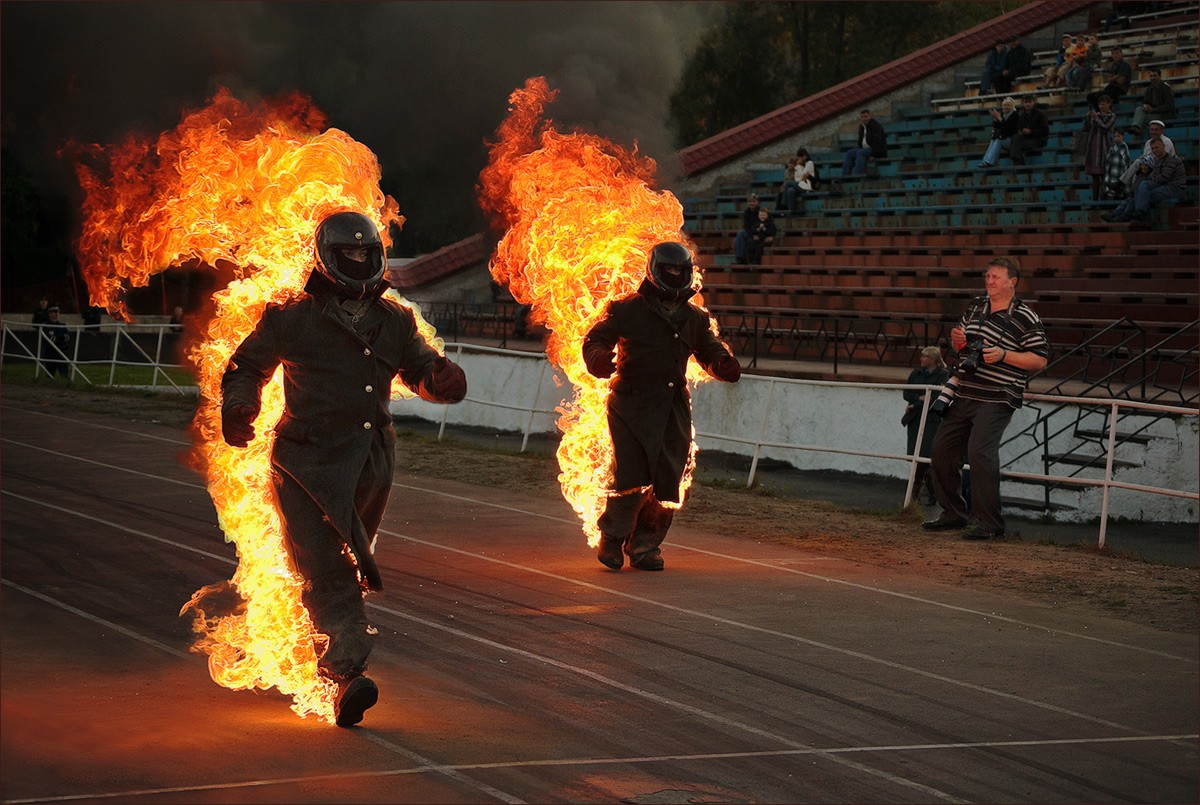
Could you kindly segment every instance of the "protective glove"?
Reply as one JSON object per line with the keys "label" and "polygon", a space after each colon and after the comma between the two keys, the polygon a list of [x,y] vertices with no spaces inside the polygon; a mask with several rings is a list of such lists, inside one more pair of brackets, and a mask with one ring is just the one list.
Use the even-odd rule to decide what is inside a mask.
{"label": "protective glove", "polygon": [[455,403],[460,401],[465,397],[467,389],[467,383],[464,370],[443,356],[438,356],[433,364],[427,385],[430,391],[439,401]]}
{"label": "protective glove", "polygon": [[740,379],[741,373],[741,368],[739,362],[731,355],[727,354],[715,360],[712,366],[710,372],[714,377],[725,382],[736,383]]}
{"label": "protective glove", "polygon": [[253,422],[259,410],[252,406],[244,404],[235,404],[222,409],[222,431],[225,442],[232,447],[245,448],[255,436]]}
{"label": "protective glove", "polygon": [[614,354],[611,350],[604,350],[600,348],[593,348],[584,352],[585,365],[590,374],[601,379],[608,379],[615,373],[616,369]]}

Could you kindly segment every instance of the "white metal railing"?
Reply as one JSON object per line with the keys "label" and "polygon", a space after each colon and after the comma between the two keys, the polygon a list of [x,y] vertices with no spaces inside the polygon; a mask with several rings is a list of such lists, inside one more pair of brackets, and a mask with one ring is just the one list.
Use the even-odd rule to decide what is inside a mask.
{"label": "white metal railing", "polygon": [[[46,371],[44,364],[53,360],[64,361],[80,374],[78,366],[110,364],[109,383],[113,384],[116,365],[153,366],[153,385],[160,374],[179,394],[189,393],[173,381],[164,369],[181,367],[161,361],[165,337],[170,334],[170,325],[108,325],[103,332],[115,333],[111,355],[105,360],[78,360],[80,332],[87,328],[74,326],[74,353],[68,356],[31,325],[13,327],[6,323],[3,328],[3,343],[0,360],[11,358],[35,361],[39,371]],[[916,469],[919,463],[929,463],[929,459],[915,454],[860,450],[829,444],[808,444],[766,441],[765,434],[778,386],[786,384],[871,389],[891,391],[922,390],[923,398],[916,442],[918,452],[924,433],[930,402],[938,387],[908,384],[825,381],[745,375],[742,382],[767,383],[757,433],[752,436],[697,431],[696,436],[753,447],[746,486],[753,486],[762,449],[769,448],[847,455],[909,463],[909,470],[904,505],[911,503]],[[1116,424],[1121,408],[1188,417],[1200,417],[1200,410],[1111,398],[1088,398],[1026,393],[1025,400],[1111,408],[1105,451],[1105,467],[1102,479],[1010,471],[1000,473],[1006,478],[1103,488],[1098,543],[1102,548],[1105,542],[1111,489],[1200,501],[1200,491],[1165,488],[1113,480],[1115,448],[1117,443]],[[555,415],[557,407],[539,407],[546,372],[551,366],[544,353],[511,350],[472,344],[448,342],[445,350],[460,360],[465,352],[541,361],[542,367],[531,397],[525,404],[468,395],[462,402],[525,414],[520,451],[526,451],[536,415]],[[133,339],[132,330],[156,332],[154,358]],[[119,360],[119,345],[127,341],[145,361]],[[443,407],[437,437],[442,440],[448,423],[450,406]],[[17,334],[33,335],[40,349],[33,350]],[[43,342],[54,349],[41,348]],[[514,389],[504,389],[507,396]]]}

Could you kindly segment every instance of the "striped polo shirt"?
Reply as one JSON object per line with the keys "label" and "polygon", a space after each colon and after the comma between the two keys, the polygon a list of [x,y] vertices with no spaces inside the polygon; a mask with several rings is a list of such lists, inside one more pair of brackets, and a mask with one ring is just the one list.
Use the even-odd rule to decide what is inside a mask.
{"label": "striped polo shirt", "polygon": [[[964,331],[969,342],[981,337],[985,346],[998,346],[1008,351],[1029,352],[1048,358],[1050,347],[1041,320],[1034,311],[1017,298],[1009,307],[991,313],[987,297],[980,297],[968,308],[959,325]],[[1004,402],[1014,408],[1021,408],[1029,372],[1004,362],[989,364],[981,362],[974,376],[960,378],[958,397],[987,402]],[[981,315],[981,311],[989,311],[984,319]]]}

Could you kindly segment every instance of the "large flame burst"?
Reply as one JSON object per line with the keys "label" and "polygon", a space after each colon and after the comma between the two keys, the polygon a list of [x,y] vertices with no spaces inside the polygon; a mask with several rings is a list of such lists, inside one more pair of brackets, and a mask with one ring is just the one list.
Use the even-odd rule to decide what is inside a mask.
{"label": "large flame burst", "polygon": [[[688,242],[682,233],[683,207],[671,193],[655,190],[655,162],[601,137],[580,132],[560,133],[543,116],[544,107],[558,95],[539,76],[511,94],[509,115],[499,128],[480,182],[480,204],[503,234],[489,267],[497,282],[507,285],[518,302],[531,305],[530,320],[544,324],[549,332],[546,347],[548,357],[574,387],[575,396],[560,407],[558,425],[562,435],[557,454],[563,495],[580,517],[590,546],[599,543],[598,518],[603,511],[612,477],[612,445],[606,422],[607,383],[588,374],[582,358],[582,342],[609,302],[634,292],[645,276],[646,258],[654,244],[671,240]],[[696,448],[693,436],[692,453],[681,486],[681,495],[690,486]],[[692,359],[688,379],[697,383],[708,377]],[[698,295],[691,302],[702,305]]]}
{"label": "large flame burst", "polygon": [[[200,605],[210,587],[200,591],[185,608],[196,612],[197,650],[207,654],[210,673],[216,682],[232,689],[275,688],[293,698],[293,711],[332,720],[337,687],[317,674],[317,659],[326,639],[315,631],[300,598],[300,583],[289,568],[270,485],[269,453],[283,405],[281,371],[266,386],[256,428],[260,435],[244,450],[227,447],[220,436],[220,381],[231,354],[256,325],[267,303],[281,303],[299,296],[311,270],[316,223],[328,215],[346,209],[372,216],[387,243],[390,224],[402,225],[397,203],[379,190],[380,168],[374,153],[342,131],[326,127],[324,116],[299,94],[248,106],[222,88],[205,108],[186,114],[179,126],[152,141],[134,134],[117,146],[78,148],[77,174],[84,193],[82,231],[77,250],[92,302],[124,320],[131,318],[121,295],[126,287],[147,285],[152,275],[185,263],[206,265],[232,274],[232,280],[215,295],[188,353],[199,383],[200,402],[193,424],[196,463],[202,468],[226,539],[236,544],[240,562],[230,582],[240,601],[230,614],[206,615]],[[429,326],[421,321],[423,334],[441,349]],[[396,382],[393,395],[407,391]]]}

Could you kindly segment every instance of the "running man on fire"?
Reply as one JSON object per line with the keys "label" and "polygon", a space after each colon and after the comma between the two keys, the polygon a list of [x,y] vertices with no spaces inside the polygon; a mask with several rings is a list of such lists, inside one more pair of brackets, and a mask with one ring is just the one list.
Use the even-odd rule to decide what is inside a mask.
{"label": "running man on fire", "polygon": [[412,312],[382,296],[385,290],[383,242],[371,218],[356,212],[340,212],[323,219],[316,231],[316,264],[300,299],[267,307],[255,330],[238,346],[222,378],[222,431],[227,444],[245,448],[255,435],[253,423],[260,409],[262,388],[282,363],[285,405],[272,450],[272,484],[292,567],[303,580],[302,598],[316,629],[329,638],[318,665],[320,673],[337,684],[336,723],[343,728],[358,723],[379,698],[376,683],[363,674],[377,631],[366,619],[363,589],[380,590],[383,585],[372,552],[392,484],[396,439],[388,404],[394,376],[425,400],[451,404],[463,400],[467,386],[463,370],[435,351],[420,337]]}
{"label": "running man on fire", "polygon": [[693,354],[703,369],[715,378],[732,383],[739,381],[742,367],[712,331],[710,314],[687,301],[694,295],[692,255],[681,243],[666,242],[655,245],[649,254],[646,276],[635,293],[610,303],[603,317],[588,333],[581,348],[588,372],[599,378],[612,378],[606,417],[614,449],[614,483],[605,508],[597,523],[601,533],[597,559],[611,569],[622,569],[627,554],[633,568],[652,571],[664,569],[661,547],[680,501],[680,486],[690,455],[692,440],[691,402],[686,380],[687,361]]}

